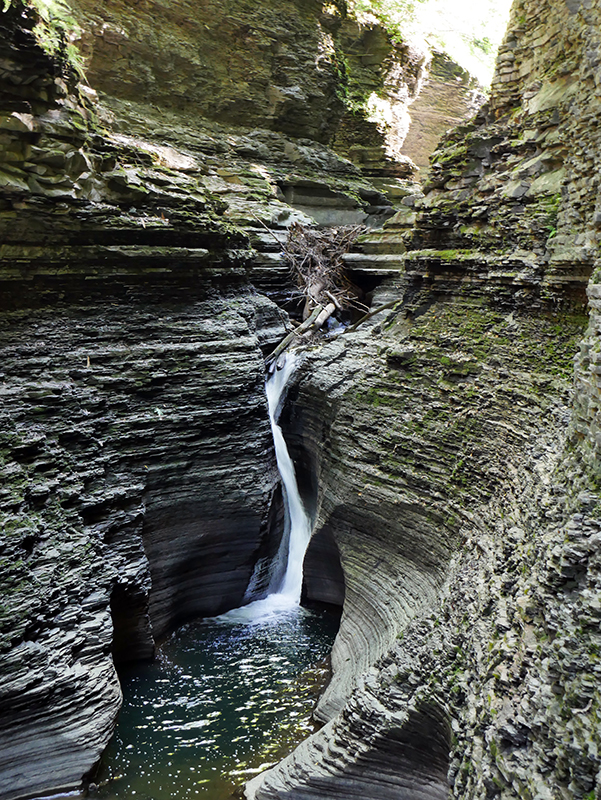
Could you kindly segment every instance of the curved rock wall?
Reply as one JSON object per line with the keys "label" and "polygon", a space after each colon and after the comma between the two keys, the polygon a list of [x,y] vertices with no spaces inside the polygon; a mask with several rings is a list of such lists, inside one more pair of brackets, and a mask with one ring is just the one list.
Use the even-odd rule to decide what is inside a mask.
{"label": "curved rock wall", "polygon": [[[425,753],[453,727],[452,758],[478,759],[473,750],[454,744],[480,698],[477,689],[466,696],[453,688],[459,669],[466,683],[480,681],[485,673],[470,660],[482,649],[487,656],[496,635],[487,629],[489,611],[498,601],[500,619],[507,604],[504,593],[519,596],[515,577],[482,575],[487,554],[506,546],[503,532],[544,499],[554,469],[560,464],[567,428],[573,354],[583,327],[582,311],[531,313],[492,308],[481,296],[485,287],[463,282],[450,296],[434,299],[430,291],[399,294],[400,309],[367,331],[342,337],[306,360],[289,432],[319,455],[320,489],[318,523],[331,529],[339,546],[346,587],[345,607],[332,657],[334,676],[318,707],[318,718],[332,721],[279,767],[250,783],[248,797],[309,797],[345,795],[349,785],[358,781],[364,796],[404,796],[423,791],[427,797],[446,796],[448,786],[439,769],[436,780],[405,763],[421,764],[426,755],[418,749],[420,729],[415,720],[425,706],[436,709],[437,723]],[[398,725],[415,745],[414,753],[403,756],[393,779],[388,772],[384,731]],[[425,631],[445,638],[434,655],[429,638],[416,661],[406,661]],[[469,581],[473,581],[476,606],[467,605]],[[520,574],[525,562],[516,557],[510,567]],[[522,522],[534,537],[537,522]]]}
{"label": "curved rock wall", "polygon": [[[382,422],[374,416],[369,383],[378,374],[378,346],[365,342],[352,347],[340,340],[324,350],[315,366],[318,381],[301,376],[299,392],[292,407],[292,416],[286,431],[293,445],[310,451],[317,469],[319,491],[315,523],[315,537],[326,531],[337,541],[345,580],[345,608],[340,630],[332,655],[334,677],[319,705],[318,715],[323,720],[329,719],[340,709],[352,686],[352,680],[387,650],[406,617],[407,611],[434,596],[450,547],[433,527],[443,522],[432,509],[432,519],[425,519],[411,485],[402,493],[381,479],[376,466],[385,456],[389,443],[383,443],[378,435]],[[366,380],[366,403],[359,405],[356,400],[361,396],[359,375]]]}
{"label": "curved rock wall", "polygon": [[[0,665],[0,797],[17,798],[79,788],[83,778],[95,765],[113,730],[122,697],[113,662],[152,657],[156,640],[189,616],[215,613],[240,603],[256,559],[270,548],[267,533],[278,480],[266,407],[262,351],[283,335],[286,316],[249,286],[246,265],[251,254],[247,237],[221,219],[227,206],[201,182],[203,157],[149,140],[102,131],[70,68],[45,55],[32,33],[35,18],[17,2],[0,15],[3,76],[0,125],[1,168],[0,245],[2,384],[2,493]],[[287,209],[267,182],[263,196]],[[210,159],[215,139],[200,140]]]}
{"label": "curved rock wall", "polygon": [[0,335],[2,355],[3,586],[2,631],[2,797],[14,797],[79,786],[82,774],[93,766],[110,735],[121,696],[111,657],[111,605],[117,630],[116,655],[119,660],[150,657],[156,640],[191,616],[216,614],[241,602],[259,551],[266,541],[268,514],[278,478],[266,409],[262,355],[258,345],[257,320],[271,317],[277,331],[278,315],[269,300],[240,295],[226,299],[150,302],[143,297],[4,313]]}
{"label": "curved rock wall", "polygon": [[[599,9],[596,4],[549,2],[542,8],[518,1],[500,54],[492,99],[473,122],[452,132],[434,155],[431,179],[424,200],[411,197],[379,237],[366,237],[360,263],[382,268],[376,254],[405,240],[406,285],[398,290],[399,306],[366,332],[348,335],[309,357],[300,385],[301,411],[292,431],[309,448],[322,443],[320,512],[338,540],[347,586],[345,609],[333,657],[335,676],[319,707],[325,718],[342,706],[342,711],[279,766],[249,783],[248,798],[433,796],[476,797],[598,797],[601,785],[597,722],[599,704],[598,679],[599,522],[598,467],[598,242],[596,233],[598,108],[592,64],[598,60]],[[397,755],[399,770],[392,779],[387,769],[385,733],[398,725],[419,750],[420,730],[415,718],[425,707],[437,709],[426,752],[448,743],[448,773],[424,770],[429,786],[424,791],[409,760]],[[331,501],[346,489],[352,487],[342,513]],[[385,508],[390,496],[400,504],[396,514]],[[381,584],[376,569],[393,573]],[[586,329],[587,293],[591,315]],[[412,597],[412,581],[422,593]],[[378,635],[369,625],[378,618]]]}
{"label": "curved rock wall", "polygon": [[[252,287],[281,299],[293,293],[278,244],[291,220],[307,221],[311,205],[365,218],[388,213],[386,198],[352,166],[322,145],[290,136],[288,126],[325,141],[338,105],[331,92],[336,63],[326,45],[341,19],[308,2],[286,8],[288,27],[308,36],[296,55],[293,38],[270,36],[261,10],[228,7],[223,32],[234,75],[249,66],[242,41],[270,42],[263,70],[247,70],[264,129],[228,128],[213,120],[250,112],[235,93],[202,94],[205,79],[221,85],[219,72],[194,73],[195,47],[177,48],[163,75],[138,19],[160,10],[167,23],[156,35],[161,53],[193,17],[183,1],[97,8],[78,3],[92,73],[106,95],[100,105],[67,67],[44,54],[31,34],[33,19],[16,0],[0,15],[2,68],[0,251],[2,371],[3,581],[0,744],[3,800],[78,786],[109,737],[121,698],[112,661],[151,656],[155,640],[189,615],[216,612],[239,602],[254,563],[273,545],[265,534],[278,513],[277,481],[263,393],[262,352],[284,332],[284,316]],[[365,328],[310,351],[299,378],[296,403],[285,422],[317,528],[307,561],[307,597],[346,604],[332,658],[334,678],[317,711],[324,728],[247,790],[256,798],[446,796],[585,796],[597,790],[598,508],[595,487],[598,401],[596,308],[579,356],[573,429],[569,430],[573,362],[584,327],[584,287],[596,263],[596,65],[597,6],[548,0],[544,12],[519,2],[500,59],[492,100],[473,123],[449,135],[436,155],[427,197],[407,196],[385,230],[365,238],[351,260],[370,288],[388,278],[372,302],[398,298],[398,305]],[[212,121],[188,113],[176,80],[180,55],[190,67],[189,91]],[[212,36],[197,16],[189,33],[209,55]],[[315,567],[324,552],[329,560],[327,582]],[[269,106],[267,77],[283,90]],[[120,84],[129,63],[135,80]],[[597,302],[594,272],[588,295]]]}
{"label": "curved rock wall", "polygon": [[[285,332],[286,316],[248,281],[282,296],[293,290],[278,249],[279,224],[305,218],[285,203],[277,181],[306,178],[343,191],[344,204],[361,209],[377,194],[351,166],[320,145],[294,143],[282,135],[260,130],[255,137],[200,121],[192,129],[182,117],[114,100],[112,113],[95,104],[94,93],[79,84],[68,63],[46,55],[34,35],[35,15],[18,1],[0,14],[3,81],[0,93],[0,185],[0,248],[2,383],[2,487],[0,689],[0,796],[5,800],[77,788],[97,761],[112,732],[122,697],[113,663],[152,657],[156,641],[187,617],[217,613],[240,604],[255,562],[275,548],[281,499],[265,399],[263,355]],[[253,162],[257,154],[271,169]]]}

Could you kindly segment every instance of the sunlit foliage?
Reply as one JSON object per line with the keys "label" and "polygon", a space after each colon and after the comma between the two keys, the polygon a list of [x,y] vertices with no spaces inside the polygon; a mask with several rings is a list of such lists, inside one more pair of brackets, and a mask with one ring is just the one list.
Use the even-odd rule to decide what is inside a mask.
{"label": "sunlit foliage", "polygon": [[396,39],[405,40],[409,37],[426,42],[430,48],[444,50],[458,63],[477,77],[484,86],[491,80],[497,48],[505,31],[511,0],[349,0],[348,7],[359,18],[367,19],[371,17],[383,24]]}
{"label": "sunlit foliage", "polygon": [[[73,16],[70,8],[64,0],[25,0],[25,4],[35,9],[38,16],[38,21],[34,28],[34,33],[41,47],[50,55],[63,59],[81,75],[83,63],[81,56],[75,44],[80,32],[80,28]],[[1,10],[5,13],[11,6],[14,0],[2,0],[3,6]]]}

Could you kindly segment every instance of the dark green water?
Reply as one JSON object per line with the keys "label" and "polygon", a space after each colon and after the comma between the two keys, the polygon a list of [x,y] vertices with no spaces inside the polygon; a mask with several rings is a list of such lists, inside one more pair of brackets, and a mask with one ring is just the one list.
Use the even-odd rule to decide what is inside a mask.
{"label": "dark green water", "polygon": [[230,797],[234,788],[279,759],[283,753],[311,732],[310,714],[315,702],[319,671],[306,673],[322,662],[331,649],[339,621],[329,613],[294,609],[256,624],[201,622],[183,626],[162,647],[157,661],[121,673],[124,702],[116,731],[95,782],[101,786],[94,796],[106,800],[185,800],[192,798],[223,800]]}

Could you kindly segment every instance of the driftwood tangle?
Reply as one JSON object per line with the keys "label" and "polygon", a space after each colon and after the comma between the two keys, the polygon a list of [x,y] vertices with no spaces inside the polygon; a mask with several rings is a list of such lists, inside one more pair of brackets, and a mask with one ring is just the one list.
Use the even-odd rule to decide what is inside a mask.
{"label": "driftwood tangle", "polygon": [[352,286],[346,275],[343,255],[348,252],[359,235],[365,231],[364,226],[346,226],[324,229],[309,228],[296,223],[290,227],[288,236],[283,248],[283,253],[290,266],[297,285],[306,298],[309,311],[317,304],[326,305],[328,301],[332,301],[340,307],[347,307],[354,304],[357,298]]}
{"label": "driftwood tangle", "polygon": [[335,311],[350,307],[361,307],[352,285],[346,274],[343,255],[348,252],[359,235],[365,231],[364,226],[345,226],[320,230],[303,226],[295,222],[290,228],[287,239],[283,247],[283,255],[289,264],[296,283],[305,299],[305,306],[303,314],[305,321],[296,329],[285,337],[267,357],[268,362],[276,358],[297,338],[303,336],[307,337],[320,329]]}

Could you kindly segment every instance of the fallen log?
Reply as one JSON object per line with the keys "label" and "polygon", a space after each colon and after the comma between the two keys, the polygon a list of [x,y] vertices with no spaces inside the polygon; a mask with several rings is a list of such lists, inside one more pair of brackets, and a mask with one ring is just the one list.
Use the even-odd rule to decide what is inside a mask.
{"label": "fallen log", "polygon": [[366,230],[363,226],[345,226],[319,230],[303,226],[296,223],[290,226],[287,239],[282,248],[282,254],[291,267],[291,271],[300,290],[307,300],[307,313],[314,303],[325,304],[327,298],[333,301],[339,309],[356,305],[358,289],[352,283],[348,276],[343,256],[348,252],[359,235]]}
{"label": "fallen log", "polygon": [[393,307],[402,301],[400,299],[396,299],[380,306],[373,310],[367,313],[352,325],[347,328],[338,335],[340,335],[353,332],[364,322],[368,320],[382,311]]}
{"label": "fallen log", "polygon": [[[308,317],[294,330],[285,336],[277,346],[266,358],[266,363],[270,364],[295,341],[296,337],[308,337],[322,328],[332,314],[350,307],[358,308],[358,291],[347,276],[343,256],[364,229],[360,226],[335,228],[324,231],[318,231],[295,224],[290,227],[287,239],[281,250],[290,267],[305,301],[303,315]],[[358,325],[380,311],[395,305],[395,301],[368,313],[348,331],[355,330]]]}
{"label": "fallen log", "polygon": [[301,335],[307,336],[319,330],[336,309],[336,305],[334,303],[330,303],[324,308],[323,308],[314,321],[310,328]]}
{"label": "fallen log", "polygon": [[274,360],[286,349],[295,338],[304,334],[315,322],[323,310],[323,306],[318,305],[307,319],[301,324],[288,334],[266,358],[266,364]]}
{"label": "fallen log", "polygon": [[[317,306],[309,317],[293,331],[289,333],[265,359],[267,364],[277,358],[292,342],[297,337],[306,337],[319,330],[336,309],[335,303],[329,303],[325,308],[321,306]],[[402,301],[400,299],[396,299],[380,306],[366,314],[351,326],[329,338],[328,341],[333,341],[342,335],[353,332],[363,323],[379,313],[395,306]]]}

